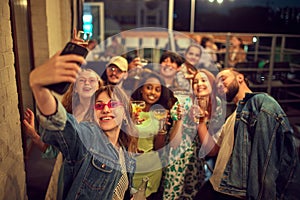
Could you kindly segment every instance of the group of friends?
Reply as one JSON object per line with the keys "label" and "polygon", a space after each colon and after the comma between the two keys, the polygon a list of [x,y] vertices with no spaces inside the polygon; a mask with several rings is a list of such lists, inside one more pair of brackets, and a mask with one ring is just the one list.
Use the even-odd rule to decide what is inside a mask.
{"label": "group of friends", "polygon": [[[36,116],[39,121],[39,130],[35,131],[34,114],[31,110],[26,109],[24,122],[27,132],[44,153],[50,152],[54,157],[61,153],[64,159],[59,179],[57,199],[139,199],[136,195],[143,178],[148,178],[145,196],[148,200],[163,199],[299,199],[297,189],[300,184],[300,174],[299,155],[295,145],[293,130],[284,111],[275,99],[265,93],[256,93],[251,90],[244,75],[232,67],[223,69],[219,72],[198,65],[202,52],[200,45],[192,44],[187,48],[183,57],[175,52],[163,51],[158,64],[149,64],[142,67],[137,59],[133,59],[135,64],[130,63],[124,56],[113,56],[105,67],[105,71],[101,76],[92,70],[84,67],[85,59],[77,55],[60,55],[59,51],[47,61],[30,72],[30,84],[37,106]],[[61,101],[45,86],[62,82],[72,82]],[[162,120],[155,116],[155,109],[165,109],[168,115],[163,120],[163,132],[161,125]],[[146,104],[137,112],[133,112],[132,101],[142,101]],[[226,102],[233,102],[236,106],[234,111],[227,117]],[[186,95],[181,96],[177,94],[178,90]],[[213,159],[213,166],[208,163],[209,159]],[[208,168],[213,168],[210,175]],[[81,67],[76,63],[82,63]]]}

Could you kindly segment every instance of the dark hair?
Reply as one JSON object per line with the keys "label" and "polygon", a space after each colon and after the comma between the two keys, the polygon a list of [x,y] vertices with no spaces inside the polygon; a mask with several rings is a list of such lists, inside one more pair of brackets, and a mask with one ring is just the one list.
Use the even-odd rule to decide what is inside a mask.
{"label": "dark hair", "polygon": [[167,88],[164,80],[160,75],[155,72],[145,71],[143,74],[143,75],[138,84],[138,88],[132,93],[131,98],[134,100],[143,100],[141,91],[147,80],[151,78],[155,78],[158,79],[161,84],[162,89],[161,91],[161,95],[159,99],[156,103],[157,104],[159,104],[164,107],[164,108],[169,110],[173,105],[175,101],[175,97],[173,96],[173,92],[168,88]]}
{"label": "dark hair", "polygon": [[[122,86],[129,94],[130,90],[132,92],[136,90],[139,85],[140,79],[143,79],[143,76],[148,73],[146,72],[151,72],[154,70],[149,69],[149,65],[151,64],[147,64],[147,65],[140,69],[141,68],[135,68],[128,71],[128,77],[124,80],[123,81]],[[131,95],[130,93],[129,96]]]}
{"label": "dark hair", "polygon": [[[107,67],[105,65],[105,68],[101,76],[101,78],[104,82],[104,85],[108,85],[108,78],[106,70]],[[102,65],[101,68],[103,67]]]}
{"label": "dark hair", "polygon": [[204,37],[206,36],[202,37],[200,44],[202,47],[206,48],[206,43],[211,40],[209,37]]}
{"label": "dark hair", "polygon": [[232,73],[236,75],[241,74],[244,76],[244,80],[247,86],[249,87],[250,85],[248,78],[246,77],[244,73],[240,72],[237,68],[232,67],[229,67],[221,69],[221,71],[228,70],[230,70]]}
{"label": "dark hair", "polygon": [[161,55],[159,63],[162,63],[165,59],[170,58],[171,62],[175,62],[176,63],[178,67],[180,67],[184,61],[182,57],[183,56],[181,56],[178,54],[174,52],[168,51],[165,52]]}
{"label": "dark hair", "polygon": [[127,55],[123,56],[125,57],[128,63],[128,64],[132,62],[134,59],[134,58],[138,57],[138,54],[137,50],[132,50],[134,51],[131,51],[125,54]]}

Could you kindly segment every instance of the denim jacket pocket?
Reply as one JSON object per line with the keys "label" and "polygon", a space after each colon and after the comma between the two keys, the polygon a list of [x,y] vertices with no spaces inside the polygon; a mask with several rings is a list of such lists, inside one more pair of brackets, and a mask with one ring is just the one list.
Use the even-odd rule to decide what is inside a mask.
{"label": "denim jacket pocket", "polygon": [[92,190],[101,190],[101,191],[105,188],[107,188],[107,185],[110,185],[110,182],[115,179],[115,169],[112,167],[101,161],[96,159],[97,158],[92,157],[91,163],[89,165],[86,172],[83,182],[84,182],[86,186]]}
{"label": "denim jacket pocket", "polygon": [[248,125],[246,126],[252,127],[256,124],[257,118],[257,117],[253,112],[251,113],[243,111],[240,113],[240,117],[241,121],[242,121]]}
{"label": "denim jacket pocket", "polygon": [[243,112],[240,113],[240,120],[245,124],[244,128],[248,129],[247,131],[248,133],[252,133],[254,132],[257,121],[257,115],[254,113],[253,112],[251,113],[243,111]]}

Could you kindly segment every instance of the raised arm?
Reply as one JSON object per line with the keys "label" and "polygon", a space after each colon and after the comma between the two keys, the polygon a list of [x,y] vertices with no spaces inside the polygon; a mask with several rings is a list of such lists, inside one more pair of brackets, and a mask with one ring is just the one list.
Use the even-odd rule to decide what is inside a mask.
{"label": "raised arm", "polygon": [[25,134],[31,138],[32,140],[37,146],[40,150],[40,151],[45,152],[45,151],[49,145],[48,145],[42,141],[40,136],[36,131],[35,129],[34,114],[29,108],[27,108],[24,114],[24,118],[23,123],[25,127]]}
{"label": "raised arm", "polygon": [[75,62],[81,63],[85,62],[83,57],[73,54],[61,56],[59,51],[53,56],[47,61],[41,65],[37,67],[30,73],[30,77],[29,79],[31,88],[38,107],[41,113],[46,116],[51,115],[55,113],[57,108],[57,104],[55,99],[50,90],[44,86],[52,84],[63,82],[75,82],[77,75],[81,68]]}
{"label": "raised arm", "polygon": [[177,148],[180,144],[182,141],[182,127],[183,129],[182,109],[179,103],[177,101],[176,105],[177,107],[176,112],[173,110],[172,109],[173,117],[174,123],[173,121],[172,127],[170,131],[169,138],[170,142],[170,146],[173,148]]}

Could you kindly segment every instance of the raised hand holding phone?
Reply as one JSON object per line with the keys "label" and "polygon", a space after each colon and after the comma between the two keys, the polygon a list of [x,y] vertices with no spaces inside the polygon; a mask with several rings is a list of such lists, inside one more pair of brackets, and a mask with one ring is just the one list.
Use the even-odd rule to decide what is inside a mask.
{"label": "raised hand holding phone", "polygon": [[74,55],[70,55],[60,56],[61,52],[58,52],[54,55],[48,60],[33,70],[30,75],[30,86],[35,88],[36,87],[45,87],[52,84],[62,82],[75,82],[76,80],[77,74],[80,70],[80,66],[76,63],[84,63],[85,61],[83,57],[82,56]]}
{"label": "raised hand holding phone", "polygon": [[60,52],[58,52],[48,60],[41,65],[37,67],[30,73],[29,82],[34,96],[36,100],[36,103],[40,111],[45,115],[50,115],[54,113],[57,107],[56,101],[51,91],[45,86],[57,83],[66,82],[75,82],[78,74],[82,68],[76,63],[84,63],[85,59],[81,56],[75,55],[76,54],[60,56]]}
{"label": "raised hand holding phone", "polygon": [[[72,42],[69,42],[65,47],[60,55],[64,55],[73,54],[79,55],[85,58],[87,56],[88,52],[87,48],[84,47],[79,45]],[[59,94],[64,94],[67,90],[69,88],[70,82],[60,82],[62,83],[57,83],[49,85],[46,86],[46,87],[55,92]],[[81,64],[77,62],[77,63],[80,67]]]}

